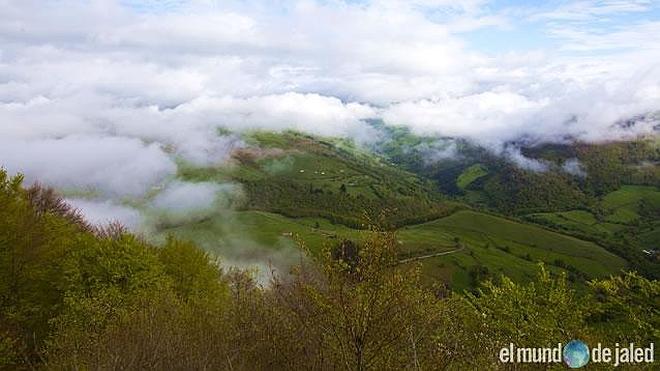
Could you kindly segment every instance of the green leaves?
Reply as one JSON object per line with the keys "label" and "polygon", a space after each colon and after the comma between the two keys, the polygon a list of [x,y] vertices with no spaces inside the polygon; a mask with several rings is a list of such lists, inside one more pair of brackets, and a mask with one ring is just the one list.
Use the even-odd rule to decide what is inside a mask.
{"label": "green leaves", "polygon": [[84,223],[75,212],[50,190],[38,187],[25,190],[21,188],[22,176],[9,178],[4,170],[0,170],[0,244],[0,332],[3,336],[1,344],[3,361],[14,360],[38,360],[44,347],[77,353],[82,350],[81,344],[90,342],[111,324],[137,308],[141,299],[155,292],[160,293],[174,292],[182,300],[190,300],[194,297],[217,302],[226,296],[226,284],[222,282],[217,265],[202,251],[190,244],[169,240],[163,250],[149,244],[119,228],[108,228],[95,231]]}
{"label": "green leaves", "polygon": [[118,227],[94,231],[79,223],[47,192],[38,197],[40,207],[33,204],[35,198],[21,188],[21,177],[9,178],[0,170],[0,319],[0,367],[13,368],[44,365],[55,369],[334,369],[497,369],[497,350],[509,343],[534,346],[550,346],[575,338],[595,343],[633,342],[646,343],[660,337],[660,283],[631,273],[591,282],[589,286],[578,290],[570,287],[564,275],[554,276],[541,266],[537,280],[522,285],[506,277],[486,282],[477,292],[439,297],[421,283],[419,266],[397,266],[397,237],[392,233],[376,230],[368,231],[360,246],[344,241],[339,253],[328,250],[314,261],[294,268],[290,276],[275,277],[268,288],[257,285],[246,272],[223,272],[211,257],[191,243],[169,238],[161,248],[152,245]]}
{"label": "green leaves", "polygon": [[619,341],[624,342],[647,342],[656,341],[660,336],[660,282],[656,280],[649,280],[635,273],[626,273],[620,276],[614,276],[608,279],[594,281],[590,283],[593,308],[590,321],[596,326],[614,342]]}
{"label": "green leaves", "polygon": [[227,296],[228,292],[226,285],[221,282],[222,274],[216,262],[213,262],[210,256],[193,244],[189,242],[180,241],[170,237],[162,248],[158,249],[158,259],[163,266],[165,272],[169,278],[171,278],[174,291],[184,300],[189,300],[205,298],[222,298]]}

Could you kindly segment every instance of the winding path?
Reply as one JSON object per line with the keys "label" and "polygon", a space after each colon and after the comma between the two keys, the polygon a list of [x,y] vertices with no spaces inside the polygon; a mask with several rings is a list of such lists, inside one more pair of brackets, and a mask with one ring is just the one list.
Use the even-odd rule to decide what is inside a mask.
{"label": "winding path", "polygon": [[439,256],[447,255],[461,251],[465,249],[465,248],[466,247],[462,246],[458,248],[453,250],[430,254],[419,256],[399,260],[397,264],[403,264],[410,263],[410,262],[422,260]]}

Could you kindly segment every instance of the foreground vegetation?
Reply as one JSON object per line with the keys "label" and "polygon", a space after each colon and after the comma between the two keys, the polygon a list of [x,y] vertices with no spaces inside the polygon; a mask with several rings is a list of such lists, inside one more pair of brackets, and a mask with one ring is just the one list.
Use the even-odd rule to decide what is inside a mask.
{"label": "foreground vegetation", "polygon": [[191,243],[170,239],[158,248],[116,226],[92,228],[51,191],[37,186],[23,189],[20,177],[10,178],[0,170],[0,336],[0,368],[93,369],[375,369],[498,369],[497,356],[499,349],[509,343],[549,346],[579,337],[589,344],[636,343],[646,345],[660,336],[660,283],[631,273],[590,282],[586,291],[578,294],[567,284],[566,277],[541,267],[536,281],[521,285],[499,275],[472,294],[459,294],[420,285],[420,269],[416,264],[397,265],[397,238],[393,233],[372,229],[358,245],[343,243],[328,248],[293,267],[289,276],[274,277],[268,286],[258,286],[247,272],[221,270],[215,260]]}

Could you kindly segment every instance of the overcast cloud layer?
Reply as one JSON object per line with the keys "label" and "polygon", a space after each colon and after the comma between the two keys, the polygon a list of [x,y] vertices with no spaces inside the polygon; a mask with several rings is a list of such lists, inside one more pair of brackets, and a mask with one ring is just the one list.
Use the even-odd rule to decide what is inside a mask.
{"label": "overcast cloud layer", "polygon": [[[523,135],[557,141],[568,136],[597,141],[651,132],[657,121],[645,120],[629,128],[612,128],[613,122],[660,109],[660,13],[657,2],[640,0],[539,1],[537,5],[501,6],[501,1],[393,0],[355,1],[224,1],[0,0],[0,164],[12,172],[23,171],[30,180],[38,179],[62,189],[90,190],[98,200],[79,204],[102,220],[104,204],[135,226],[135,214],[120,203],[127,198],[140,198],[157,188],[170,190],[155,201],[162,208],[181,195],[175,191],[192,185],[172,184],[178,158],[203,166],[224,164],[231,150],[244,144],[234,136],[217,136],[218,126],[238,132],[254,128],[281,130],[289,128],[325,135],[349,136],[361,141],[371,137],[363,119],[380,118],[389,124],[406,125],[421,134],[467,137],[494,146]],[[205,184],[203,195],[213,195],[214,188]]]}

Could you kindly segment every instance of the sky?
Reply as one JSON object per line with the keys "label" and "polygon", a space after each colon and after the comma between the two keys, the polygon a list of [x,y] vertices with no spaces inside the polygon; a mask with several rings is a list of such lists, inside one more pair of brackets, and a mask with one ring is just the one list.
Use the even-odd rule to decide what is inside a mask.
{"label": "sky", "polygon": [[[507,154],[503,144],[523,136],[539,141],[559,141],[571,138],[589,141],[620,139],[653,132],[658,120],[646,114],[660,110],[660,0],[564,0],[560,1],[484,0],[270,0],[183,1],[179,0],[0,0],[0,164],[12,173],[23,172],[29,182],[38,180],[75,196],[74,201],[96,219],[105,220],[107,215],[125,215],[128,225],[140,223],[126,200],[144,199],[156,191],[192,185],[173,183],[179,159],[201,166],[225,166],[233,149],[246,145],[236,136],[217,136],[219,126],[237,132],[258,128],[272,130],[295,129],[321,135],[350,137],[361,143],[374,138],[364,119],[380,119],[390,125],[403,125],[422,135],[465,137]],[[637,117],[634,126],[626,128],[612,124]],[[154,198],[149,207],[159,211],[163,206]],[[217,194],[207,184],[202,194]]]}

